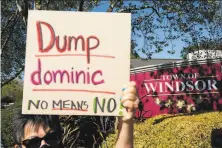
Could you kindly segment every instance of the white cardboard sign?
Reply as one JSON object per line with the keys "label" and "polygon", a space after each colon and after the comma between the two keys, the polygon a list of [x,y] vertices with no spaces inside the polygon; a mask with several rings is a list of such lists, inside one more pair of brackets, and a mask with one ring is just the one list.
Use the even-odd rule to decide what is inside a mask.
{"label": "white cardboard sign", "polygon": [[114,116],[121,115],[123,110],[121,110],[120,104],[121,90],[123,85],[129,82],[130,70],[131,15],[122,13],[105,13],[83,12],[35,11],[29,11],[28,21],[27,38],[24,85],[22,114],[45,114],[68,115],[103,115]]}

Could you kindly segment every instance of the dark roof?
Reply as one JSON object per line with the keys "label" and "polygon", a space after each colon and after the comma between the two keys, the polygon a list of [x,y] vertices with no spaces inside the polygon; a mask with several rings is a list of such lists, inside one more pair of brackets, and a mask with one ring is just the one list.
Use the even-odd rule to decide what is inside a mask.
{"label": "dark roof", "polygon": [[132,68],[136,68],[146,66],[160,64],[170,63],[173,62],[180,61],[183,59],[131,59],[131,63],[130,67]]}

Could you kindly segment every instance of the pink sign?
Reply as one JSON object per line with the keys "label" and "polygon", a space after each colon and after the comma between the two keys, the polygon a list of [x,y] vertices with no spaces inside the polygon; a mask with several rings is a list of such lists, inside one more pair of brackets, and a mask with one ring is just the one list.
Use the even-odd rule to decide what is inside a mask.
{"label": "pink sign", "polygon": [[149,117],[161,114],[169,113],[188,112],[212,110],[222,110],[222,96],[221,71],[222,59],[217,59],[215,60],[189,61],[184,61],[159,65],[149,66],[131,69],[131,80],[137,81],[137,89],[142,103],[140,107],[140,111],[136,113],[137,117]]}

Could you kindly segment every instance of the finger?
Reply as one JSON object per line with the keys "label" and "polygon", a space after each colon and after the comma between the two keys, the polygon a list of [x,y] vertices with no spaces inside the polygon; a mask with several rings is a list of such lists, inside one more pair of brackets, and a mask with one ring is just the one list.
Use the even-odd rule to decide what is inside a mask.
{"label": "finger", "polygon": [[122,103],[128,100],[132,101],[136,101],[137,97],[138,96],[136,96],[132,93],[127,93],[129,94],[125,94],[121,99],[121,101]]}
{"label": "finger", "polygon": [[131,86],[136,86],[136,82],[134,81],[130,81],[130,82],[124,85],[124,87]]}
{"label": "finger", "polygon": [[126,108],[128,112],[132,112],[133,110],[138,108],[138,104],[134,103],[136,102],[131,101],[127,100],[129,101],[125,101],[122,105],[124,105],[122,106]]}
{"label": "finger", "polygon": [[132,93],[136,95],[137,94],[136,87],[132,86],[129,86],[123,90],[122,95],[123,96],[128,93]]}
{"label": "finger", "polygon": [[136,82],[135,81],[131,81],[129,84],[130,86],[134,86],[135,87],[136,86]]}
{"label": "finger", "polygon": [[139,99],[138,97],[135,102],[133,103],[137,105],[138,106],[134,109],[137,109],[139,105],[140,100]]}
{"label": "finger", "polygon": [[136,87],[136,82],[133,81],[129,82],[129,83],[124,85],[123,88],[124,91],[127,87],[132,87],[130,86],[135,87]]}

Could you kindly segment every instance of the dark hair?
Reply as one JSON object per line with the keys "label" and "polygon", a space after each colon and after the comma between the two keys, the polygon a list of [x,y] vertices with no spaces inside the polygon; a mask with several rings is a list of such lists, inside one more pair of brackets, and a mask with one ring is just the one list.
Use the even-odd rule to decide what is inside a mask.
{"label": "dark hair", "polygon": [[49,128],[57,132],[61,140],[62,134],[62,130],[59,119],[59,116],[55,115],[30,115],[22,114],[20,110],[18,113],[16,113],[13,119],[13,134],[14,144],[18,144],[21,143],[22,139],[23,137],[24,139],[24,129],[27,124],[31,124],[34,125],[35,130],[38,130],[41,125],[45,131],[48,127]]}

